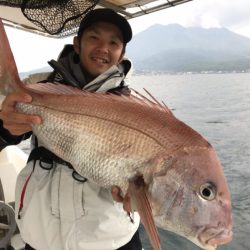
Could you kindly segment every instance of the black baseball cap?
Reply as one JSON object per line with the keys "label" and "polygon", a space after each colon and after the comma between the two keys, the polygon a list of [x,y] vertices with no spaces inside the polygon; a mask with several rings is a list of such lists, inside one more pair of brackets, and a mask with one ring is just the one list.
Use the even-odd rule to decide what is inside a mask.
{"label": "black baseball cap", "polygon": [[87,13],[82,20],[79,27],[78,32],[78,37],[81,37],[85,29],[92,25],[93,23],[100,22],[106,22],[111,23],[117,26],[120,30],[123,36],[123,41],[125,44],[129,42],[131,40],[132,36],[132,30],[130,25],[126,19],[121,15],[117,13],[111,9],[105,8],[98,8],[100,9],[95,9]]}

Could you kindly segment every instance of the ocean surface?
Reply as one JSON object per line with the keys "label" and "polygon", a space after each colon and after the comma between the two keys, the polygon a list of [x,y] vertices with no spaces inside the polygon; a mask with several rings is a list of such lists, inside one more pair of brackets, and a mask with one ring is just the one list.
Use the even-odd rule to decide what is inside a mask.
{"label": "ocean surface", "polygon": [[[225,174],[227,178],[232,198],[234,233],[233,242],[217,248],[220,250],[250,250],[250,73],[238,73],[236,74],[196,74],[174,75],[159,75],[133,76],[131,80],[131,87],[141,91],[145,87],[153,96],[162,101],[173,110],[175,116],[189,125],[203,135],[215,148],[223,166]],[[160,235],[163,247],[163,250],[198,250],[201,249],[187,240],[170,232],[160,230]],[[151,248],[143,228],[140,228],[144,250],[151,250]],[[27,142],[21,146],[27,151]]]}
{"label": "ocean surface", "polygon": [[[131,82],[131,86],[138,90],[145,88],[158,100],[162,100],[172,109],[175,116],[189,125],[203,135],[215,148],[223,166],[224,170],[229,186],[232,198],[233,220],[234,225],[233,229],[234,235],[232,242],[217,248],[221,250],[250,250],[250,73],[238,73],[236,74],[196,74],[174,75],[160,75],[134,76]],[[185,239],[172,233],[161,230],[160,235],[163,246],[163,250],[196,250],[201,249]],[[151,250],[147,237],[141,228],[143,244],[145,250]]]}

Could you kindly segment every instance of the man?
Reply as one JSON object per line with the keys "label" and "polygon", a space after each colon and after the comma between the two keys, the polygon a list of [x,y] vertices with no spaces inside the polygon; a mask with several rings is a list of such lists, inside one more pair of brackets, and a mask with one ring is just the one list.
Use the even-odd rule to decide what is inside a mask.
{"label": "man", "polygon": [[[16,187],[16,208],[17,222],[23,239],[27,244],[25,249],[52,250],[72,249],[85,250],[109,250],[113,249],[128,250],[142,250],[141,244],[138,233],[139,217],[136,212],[132,220],[124,210],[122,203],[115,201],[123,201],[119,194],[119,189],[106,190],[87,180],[76,172],[71,165],[47,150],[40,151],[42,145],[34,135],[32,139],[33,147],[27,166],[19,174]],[[80,25],[77,37],[74,38],[74,44],[66,46],[59,57],[58,61],[50,60],[50,64],[54,69],[53,73],[49,75],[47,79],[42,78],[38,80],[59,82],[63,84],[68,84],[92,92],[110,92],[128,95],[130,92],[125,80],[130,73],[131,63],[123,58],[127,44],[132,38],[131,28],[126,19],[109,9],[98,9],[90,12],[84,17]],[[13,93],[6,97],[2,105],[0,116],[2,123],[0,128],[2,145],[16,144],[31,135],[31,124],[41,124],[42,119],[37,116],[23,114],[16,111],[15,106],[16,102],[31,102],[31,97],[21,93]]]}

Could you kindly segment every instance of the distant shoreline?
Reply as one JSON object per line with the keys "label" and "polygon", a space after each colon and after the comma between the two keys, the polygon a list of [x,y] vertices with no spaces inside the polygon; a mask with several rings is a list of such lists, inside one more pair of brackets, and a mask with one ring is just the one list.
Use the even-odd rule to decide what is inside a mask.
{"label": "distant shoreline", "polygon": [[[178,72],[170,71],[150,71],[144,70],[146,71],[138,70],[134,69],[133,74],[134,76],[147,75],[181,75],[208,74],[233,74],[246,73],[250,73],[250,69],[246,70],[242,70],[226,71],[220,71],[222,70],[214,71],[182,71]],[[21,79],[23,79],[33,74],[45,72],[50,72],[51,70],[52,69],[48,67],[44,67],[46,68],[34,70],[26,72],[20,72],[19,75]]]}
{"label": "distant shoreline", "polygon": [[249,70],[233,71],[201,71],[193,72],[195,71],[182,72],[178,72],[160,71],[142,71],[134,70],[133,75],[137,76],[144,75],[187,75],[204,74],[239,74],[250,73],[250,68]]}

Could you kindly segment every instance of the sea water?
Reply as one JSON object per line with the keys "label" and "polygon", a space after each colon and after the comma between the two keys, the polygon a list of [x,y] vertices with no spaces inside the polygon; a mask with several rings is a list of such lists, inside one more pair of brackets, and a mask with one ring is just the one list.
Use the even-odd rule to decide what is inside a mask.
{"label": "sea water", "polygon": [[[250,73],[235,74],[194,74],[172,75],[144,75],[133,76],[131,80],[131,87],[141,91],[144,87],[156,98],[163,101],[172,109],[175,116],[189,125],[203,135],[215,148],[223,166],[228,182],[232,198],[233,218],[234,225],[233,230],[234,234],[232,242],[217,249],[221,250],[250,250]],[[160,234],[163,250],[200,250],[197,246],[185,239],[170,232],[160,230]],[[147,235],[146,235],[142,227],[140,229],[144,250],[151,250]],[[29,144],[27,141],[22,144],[22,148],[27,152],[29,151]]]}
{"label": "sea water", "polygon": [[[175,116],[189,125],[203,135],[214,147],[222,163],[229,186],[232,198],[233,220],[233,232],[234,234],[232,242],[217,248],[221,250],[250,250],[250,73],[238,73],[236,74],[194,74],[172,75],[143,75],[133,77],[131,83],[132,87],[138,90],[145,88],[156,98],[163,101],[172,109]],[[160,236],[164,250],[196,250],[201,249],[185,239],[172,233],[160,230]],[[145,250],[152,250],[142,227],[141,229],[141,236]]]}

